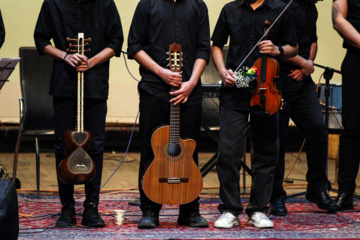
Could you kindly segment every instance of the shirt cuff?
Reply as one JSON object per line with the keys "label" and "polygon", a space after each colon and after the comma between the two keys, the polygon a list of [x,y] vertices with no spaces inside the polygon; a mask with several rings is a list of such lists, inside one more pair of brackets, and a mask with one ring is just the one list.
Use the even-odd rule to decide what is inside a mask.
{"label": "shirt cuff", "polygon": [[39,54],[40,55],[46,55],[43,52],[44,48],[49,45],[51,45],[51,42],[49,41],[36,41],[36,47]]}
{"label": "shirt cuff", "polygon": [[137,53],[142,50],[143,50],[143,46],[139,44],[134,44],[130,46],[129,46],[127,50],[128,58],[129,59],[133,59],[136,54]]}
{"label": "shirt cuff", "polygon": [[120,44],[113,43],[109,43],[107,47],[113,49],[115,53],[116,58],[117,57],[120,57],[122,49],[122,44],[118,45]]}
{"label": "shirt cuff", "polygon": [[196,55],[196,59],[200,59],[198,58],[204,59],[207,63],[208,64],[210,60],[210,53],[206,51],[198,51]]}
{"label": "shirt cuff", "polygon": [[225,44],[222,44],[218,42],[213,42],[213,44],[211,45],[221,48],[222,50]]}

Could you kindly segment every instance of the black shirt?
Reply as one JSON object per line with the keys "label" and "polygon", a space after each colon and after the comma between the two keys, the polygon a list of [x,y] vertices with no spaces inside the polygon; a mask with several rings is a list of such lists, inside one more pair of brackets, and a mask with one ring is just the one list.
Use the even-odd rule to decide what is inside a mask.
{"label": "black shirt", "polygon": [[[230,36],[229,50],[225,68],[235,70],[245,57],[256,44],[262,36],[264,32],[264,24],[267,19],[272,23],[287,5],[279,0],[267,0],[254,11],[246,0],[237,0],[224,5],[212,36],[213,45],[222,48],[227,42]],[[221,87],[220,94],[221,105],[236,110],[245,111],[249,111],[250,107],[251,88],[234,88]],[[297,41],[293,18],[289,10],[270,33],[268,37],[275,45],[282,45],[289,44],[296,47]],[[254,61],[262,55],[257,50],[245,65],[249,67],[253,65]]]}
{"label": "black shirt", "polygon": [[1,48],[4,42],[5,38],[5,30],[3,21],[1,13],[1,10],[0,13],[0,48]]}
{"label": "black shirt", "polygon": [[[86,38],[91,38],[92,40],[90,44],[91,52],[85,54],[89,59],[107,47],[115,50],[116,56],[120,56],[123,40],[122,28],[120,18],[115,4],[113,0],[89,0],[85,1],[67,0],[45,0],[42,6],[36,26],[34,36],[36,46],[40,54],[47,45],[51,44],[49,39],[53,39],[56,48],[64,51],[68,48],[67,37],[75,37],[79,32],[83,32]],[[72,97],[76,96],[77,75],[76,70],[65,62],[60,60],[55,60],[54,63],[50,86],[50,94],[54,96],[63,97]],[[85,73],[85,98],[108,99],[109,60],[101,64],[96,66]]]}
{"label": "black shirt", "polygon": [[[348,6],[348,11],[346,19],[360,34],[360,1],[358,0],[347,0]],[[360,49],[358,49],[351,45],[345,41],[343,43],[343,47],[348,49],[348,50],[356,52],[356,53],[360,54]]]}
{"label": "black shirt", "polygon": [[[310,56],[311,46],[312,44],[317,42],[318,39],[317,34],[316,24],[318,16],[318,12],[314,3],[308,2],[308,0],[297,0],[291,8],[295,21],[295,26],[297,34],[298,40],[298,44],[299,48],[298,51],[298,55],[302,57],[307,60],[308,60]],[[298,69],[300,68],[290,63],[284,62],[280,60],[280,70],[289,73],[290,70]],[[287,4],[291,0],[282,0]]]}
{"label": "black shirt", "polygon": [[[201,0],[177,0],[176,4],[173,0],[141,0],[136,9],[130,29],[128,40],[128,56],[131,60],[137,52],[143,50],[156,62],[162,67],[167,68],[168,62],[168,57],[167,53],[170,45],[176,42],[182,46],[183,58],[183,81],[188,81],[192,73],[193,67],[195,60],[199,58],[204,59],[208,62],[210,57],[210,39],[208,13],[205,3]],[[152,72],[147,70],[140,66],[140,72],[142,79],[139,85],[139,90],[144,90],[166,102],[170,100],[170,91],[171,87],[167,84],[158,76]],[[188,105],[201,103],[202,97],[201,81],[200,80],[189,97],[188,101]]]}

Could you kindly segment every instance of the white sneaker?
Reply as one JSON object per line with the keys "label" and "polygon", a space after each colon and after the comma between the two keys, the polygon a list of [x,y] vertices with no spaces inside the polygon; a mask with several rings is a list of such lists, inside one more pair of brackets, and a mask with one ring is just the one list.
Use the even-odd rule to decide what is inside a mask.
{"label": "white sneaker", "polygon": [[247,224],[251,226],[255,226],[257,228],[273,228],[274,226],[273,222],[262,212],[256,212],[248,219]]}
{"label": "white sneaker", "polygon": [[235,226],[239,226],[240,225],[240,221],[239,221],[238,217],[234,216],[233,214],[228,212],[224,212],[220,217],[220,218],[215,221],[214,227],[217,228],[231,228]]}

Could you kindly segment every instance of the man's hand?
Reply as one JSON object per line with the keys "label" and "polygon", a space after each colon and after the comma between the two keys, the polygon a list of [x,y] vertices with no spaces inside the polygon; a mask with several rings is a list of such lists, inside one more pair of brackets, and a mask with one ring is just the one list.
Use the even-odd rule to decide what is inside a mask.
{"label": "man's hand", "polygon": [[[75,68],[78,68],[83,62],[87,62],[88,59],[86,56],[75,53],[77,54],[68,54],[64,59],[64,61],[68,63],[71,66]],[[87,63],[85,64],[88,65]]]}
{"label": "man's hand", "polygon": [[297,70],[291,70],[291,72],[288,76],[297,81],[302,81],[304,78],[304,76],[301,70],[299,69],[295,69]]}
{"label": "man's hand", "polygon": [[182,71],[181,73],[177,73],[173,72],[172,71],[168,69],[162,68],[160,72],[159,71],[159,75],[164,82],[171,86],[176,87],[180,86],[182,82]]}
{"label": "man's hand", "polygon": [[271,56],[276,56],[280,54],[279,48],[272,43],[272,41],[268,40],[264,40],[258,44],[260,54],[267,54]]}
{"label": "man's hand", "polygon": [[301,71],[304,76],[305,77],[306,77],[313,73],[315,69],[314,68],[314,62],[311,60],[306,60],[304,64],[302,66]]}
{"label": "man's hand", "polygon": [[171,97],[172,96],[177,96],[170,100],[171,103],[175,103],[173,104],[176,105],[180,103],[186,103],[188,100],[189,95],[190,95],[193,90],[195,86],[189,81],[181,83],[180,88],[179,90],[172,92],[170,92]]}
{"label": "man's hand", "polygon": [[90,63],[90,59],[86,61],[83,61],[81,65],[77,67],[77,71],[80,72],[84,72],[90,70],[92,68]]}
{"label": "man's hand", "polygon": [[236,81],[234,72],[230,69],[231,70],[221,71],[219,74],[219,75],[222,80],[224,86],[227,87],[234,87],[236,85]]}

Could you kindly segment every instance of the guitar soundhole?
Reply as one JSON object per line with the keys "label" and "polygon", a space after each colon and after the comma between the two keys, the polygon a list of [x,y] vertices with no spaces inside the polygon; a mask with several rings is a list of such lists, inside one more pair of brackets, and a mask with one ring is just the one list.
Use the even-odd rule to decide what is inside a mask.
{"label": "guitar soundhole", "polygon": [[178,156],[181,152],[181,148],[180,148],[179,144],[171,143],[170,145],[169,143],[168,150],[167,149],[169,156],[174,157]]}

